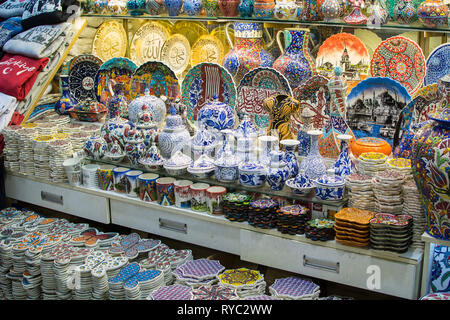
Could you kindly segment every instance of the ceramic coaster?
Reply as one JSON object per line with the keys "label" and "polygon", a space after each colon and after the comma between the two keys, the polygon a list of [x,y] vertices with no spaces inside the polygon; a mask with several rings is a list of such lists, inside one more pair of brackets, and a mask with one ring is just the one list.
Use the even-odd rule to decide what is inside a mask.
{"label": "ceramic coaster", "polygon": [[320,287],[312,282],[308,280],[295,277],[286,277],[288,278],[276,279],[273,285],[269,287],[269,291],[270,291],[272,295],[282,298],[295,299],[295,300],[309,298],[318,298],[320,291]]}
{"label": "ceramic coaster", "polygon": [[207,286],[203,285],[198,288],[194,289],[191,293],[191,300],[235,300],[239,299],[239,297],[234,289],[229,288],[218,285]]}
{"label": "ceramic coaster", "polygon": [[237,269],[230,269],[226,270],[221,274],[217,275],[219,282],[223,285],[232,287],[236,288],[252,286],[256,286],[260,282],[264,280],[263,276],[256,270],[252,270],[245,268],[239,268]]}
{"label": "ceramic coaster", "polygon": [[94,228],[90,228],[81,232],[79,237],[75,237],[70,240],[71,243],[75,245],[90,247],[95,248],[95,247],[110,244],[112,240],[114,240],[120,234],[113,232],[103,233]]}
{"label": "ceramic coaster", "polygon": [[169,286],[164,286],[158,289],[151,294],[148,299],[157,300],[190,300],[191,298],[191,294],[192,290],[190,287],[177,284]]}
{"label": "ceramic coaster", "polygon": [[109,249],[109,253],[114,254],[124,254],[127,258],[131,260],[135,258],[141,253],[150,251],[154,249],[160,245],[161,241],[159,240],[145,239],[141,239],[139,235],[135,233],[126,236],[119,240],[121,245],[113,246]]}
{"label": "ceramic coaster", "polygon": [[264,295],[259,295],[255,296],[249,296],[244,298],[243,300],[281,300],[283,299],[274,296]]}
{"label": "ceramic coaster", "polygon": [[182,272],[183,276],[201,280],[202,279],[207,279],[216,277],[219,273],[225,269],[225,268],[218,260],[198,259],[196,260],[188,261],[183,264],[176,269]]}

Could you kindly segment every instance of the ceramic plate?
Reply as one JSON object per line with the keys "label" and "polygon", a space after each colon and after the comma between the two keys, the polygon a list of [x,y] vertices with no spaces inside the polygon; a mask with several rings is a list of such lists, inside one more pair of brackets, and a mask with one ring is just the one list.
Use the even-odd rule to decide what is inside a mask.
{"label": "ceramic plate", "polygon": [[193,46],[195,42],[199,38],[203,35],[208,35],[208,30],[201,22],[189,21],[178,21],[173,25],[172,29],[172,33],[174,34],[176,33],[184,35],[189,41],[190,45]]}
{"label": "ceramic plate", "polygon": [[222,42],[217,38],[211,35],[203,35],[196,41],[192,47],[190,63],[192,67],[203,62],[221,64],[223,60],[225,52]]}
{"label": "ceramic plate", "polygon": [[148,61],[136,69],[132,77],[131,84],[131,98],[134,99],[138,96],[144,95],[146,89],[149,89],[151,95],[158,96],[156,97],[164,96],[175,99],[178,95],[180,90],[177,75],[167,65],[162,62],[156,61]]}
{"label": "ceramic plate", "polygon": [[381,138],[387,141],[392,145],[392,140],[394,136],[396,125],[403,108],[411,101],[411,97],[406,89],[398,81],[383,77],[378,77],[374,78],[369,78],[360,82],[350,93],[347,98],[347,122],[357,139],[368,136]]}
{"label": "ceramic plate", "polygon": [[126,53],[127,44],[127,37],[126,32],[122,24],[115,20],[109,20],[100,25],[94,37],[93,41],[92,54],[98,57],[104,61],[114,58],[120,57],[124,57]]}
{"label": "ceramic plate", "polygon": [[426,62],[426,75],[424,81],[425,85],[429,85],[434,83],[438,83],[439,79],[440,79],[450,73],[450,43],[446,43],[439,46],[435,49],[433,51],[429,56]]}
{"label": "ceramic plate", "polygon": [[72,98],[79,102],[81,102],[90,99],[97,101],[97,97],[95,93],[95,78],[98,71],[103,63],[99,58],[93,55],[86,54],[88,55],[81,55],[74,57],[71,61],[69,68],[69,88]]}
{"label": "ceramic plate", "polygon": [[276,94],[284,94],[292,96],[292,90],[286,78],[276,70],[272,68],[260,67],[253,69],[244,75],[237,88],[237,100],[236,111],[240,114],[249,114],[255,124],[259,127],[267,127],[269,123],[269,114],[264,110],[263,103],[264,99]]}
{"label": "ceramic plate", "polygon": [[217,94],[220,101],[225,103],[234,108],[236,101],[236,89],[235,84],[231,75],[227,70],[218,64],[210,63],[200,63],[189,70],[182,83],[182,101],[187,107],[187,116],[190,121],[194,123],[197,119],[197,114],[199,110]]}
{"label": "ceramic plate", "polygon": [[108,84],[110,80],[114,80],[117,82],[123,83],[125,86],[125,96],[130,99],[130,92],[131,79],[137,67],[130,59],[124,58],[112,58],[104,63],[100,68],[95,78],[96,97],[98,101],[106,105],[108,101],[111,96],[111,94],[108,88]]}
{"label": "ceramic plate", "polygon": [[[210,34],[220,40],[224,47],[224,52],[227,53],[231,50],[231,47],[226,36],[225,26],[220,26],[219,24],[219,26],[213,29]],[[228,29],[228,34],[232,43],[234,43],[234,30],[231,28]]]}
{"label": "ceramic plate", "polygon": [[130,57],[137,65],[141,65],[145,63],[150,60],[160,60],[160,56],[161,50],[166,40],[169,38],[170,34],[166,27],[162,24],[158,22],[147,22],[138,29],[134,35],[132,41],[130,45]]}
{"label": "ceramic plate", "polygon": [[182,74],[188,65],[190,56],[191,49],[190,44],[187,38],[180,34],[172,34],[164,44],[161,50],[161,61],[167,64],[177,75]]}
{"label": "ceramic plate", "polygon": [[426,65],[425,58],[421,48],[417,43],[407,38],[399,36],[394,36],[380,43],[373,55],[370,67],[372,77],[387,77],[399,82],[412,94],[420,88],[425,77]]}

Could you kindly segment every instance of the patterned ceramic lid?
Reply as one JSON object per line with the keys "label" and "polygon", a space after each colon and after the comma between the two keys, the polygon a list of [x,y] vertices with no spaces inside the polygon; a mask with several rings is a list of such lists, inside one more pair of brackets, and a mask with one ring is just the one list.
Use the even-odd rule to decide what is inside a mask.
{"label": "patterned ceramic lid", "polygon": [[324,175],[317,179],[316,183],[321,185],[333,187],[334,186],[340,186],[345,185],[345,182],[344,178],[341,177],[336,175]]}
{"label": "patterned ceramic lid", "polygon": [[168,160],[164,161],[164,167],[171,168],[186,168],[192,163],[192,159],[181,151],[179,150],[180,151],[175,152],[173,156]]}
{"label": "patterned ceramic lid", "polygon": [[261,163],[257,162],[244,162],[246,163],[241,163],[239,166],[239,170],[249,172],[261,172],[265,171],[265,168]]}
{"label": "patterned ceramic lid", "polygon": [[224,152],[223,152],[219,158],[215,161],[215,165],[221,167],[237,167],[239,164],[240,160],[232,151],[228,150]]}
{"label": "patterned ceramic lid", "polygon": [[205,154],[202,154],[198,159],[191,163],[188,169],[189,172],[193,172],[197,173],[204,172],[208,172],[212,170],[214,170],[215,166],[212,158]]}

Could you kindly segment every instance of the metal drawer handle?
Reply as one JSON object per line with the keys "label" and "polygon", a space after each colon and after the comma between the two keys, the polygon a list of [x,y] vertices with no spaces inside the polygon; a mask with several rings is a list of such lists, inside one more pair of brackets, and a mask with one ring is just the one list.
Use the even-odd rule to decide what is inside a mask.
{"label": "metal drawer handle", "polygon": [[325,264],[318,262],[321,260],[308,258],[307,259],[306,255],[303,255],[303,266],[326,270],[326,271],[330,271],[334,272],[339,273],[340,264],[339,262],[335,262],[327,264]]}
{"label": "metal drawer handle", "polygon": [[62,205],[63,205],[63,196],[43,191],[41,191],[41,199],[45,201],[56,203]]}
{"label": "metal drawer handle", "polygon": [[182,233],[187,234],[187,224],[169,220],[161,218],[159,218],[159,226],[161,229],[165,229],[173,231]]}

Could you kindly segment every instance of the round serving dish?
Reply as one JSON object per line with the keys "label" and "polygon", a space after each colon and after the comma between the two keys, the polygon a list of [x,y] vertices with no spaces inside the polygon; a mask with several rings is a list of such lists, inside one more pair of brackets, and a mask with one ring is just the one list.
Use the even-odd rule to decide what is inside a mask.
{"label": "round serving dish", "polygon": [[260,187],[264,185],[266,180],[266,167],[258,162],[246,162],[240,164],[238,168],[239,176],[239,181],[241,185],[248,187]]}
{"label": "round serving dish", "polygon": [[291,188],[293,193],[299,195],[306,195],[310,193],[315,187],[315,185],[312,180],[311,180],[304,175],[300,174],[294,178],[288,179],[285,184],[290,188]]}
{"label": "round serving dish", "polygon": [[324,175],[314,181],[316,188],[315,187],[316,197],[325,201],[338,201],[344,198],[345,185],[345,181],[342,177],[333,175]]}

